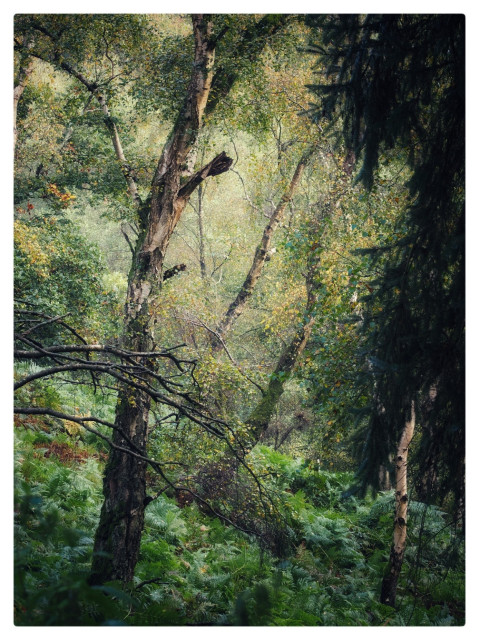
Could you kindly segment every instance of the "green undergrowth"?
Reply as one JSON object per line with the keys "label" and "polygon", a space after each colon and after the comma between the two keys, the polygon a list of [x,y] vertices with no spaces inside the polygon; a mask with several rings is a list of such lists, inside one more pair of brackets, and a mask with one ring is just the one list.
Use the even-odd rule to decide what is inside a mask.
{"label": "green undergrowth", "polygon": [[396,610],[379,604],[380,580],[387,564],[392,532],[393,495],[390,491],[361,499],[343,496],[353,480],[351,474],[326,472],[312,468],[307,463],[259,446],[252,461],[264,480],[265,487],[275,495],[288,528],[291,553],[279,559],[260,541],[202,513],[194,503],[180,508],[172,497],[162,495],[148,505],[140,556],[133,584],[125,586],[115,583],[93,588],[87,582],[93,547],[93,539],[102,499],[101,486],[103,459],[91,442],[60,430],[33,428],[22,423],[15,430],[15,624],[20,625],[151,625],[263,625],[267,626],[342,625],[460,625],[464,623],[464,553],[461,539],[448,524],[449,517],[437,508],[411,502],[409,543],[400,583]]}

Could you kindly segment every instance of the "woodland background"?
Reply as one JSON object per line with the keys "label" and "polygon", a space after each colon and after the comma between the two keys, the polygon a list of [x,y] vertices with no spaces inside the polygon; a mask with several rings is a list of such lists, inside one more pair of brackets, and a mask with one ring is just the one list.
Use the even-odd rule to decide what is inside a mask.
{"label": "woodland background", "polygon": [[464,99],[464,20],[458,15],[45,15],[15,16],[15,220],[15,621],[17,625],[460,625],[464,623]]}

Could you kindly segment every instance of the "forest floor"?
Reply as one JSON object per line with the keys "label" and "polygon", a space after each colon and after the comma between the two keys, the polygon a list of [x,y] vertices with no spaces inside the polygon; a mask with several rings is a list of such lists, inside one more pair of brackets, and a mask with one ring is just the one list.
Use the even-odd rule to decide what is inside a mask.
{"label": "forest floor", "polygon": [[315,469],[303,460],[285,455],[263,445],[257,448],[255,465],[268,477],[267,486],[279,502],[286,541],[280,553],[273,554],[261,541],[202,513],[194,503],[179,507],[173,496],[161,495],[148,505],[140,558],[133,584],[126,587],[116,583],[91,588],[87,581],[95,531],[102,499],[101,487],[104,458],[84,437],[45,429],[28,417],[29,424],[17,419],[15,479],[16,527],[15,571],[16,575],[15,616],[16,625],[281,625],[464,625],[464,548],[445,512],[418,502],[412,502],[406,557],[399,588],[397,605],[394,609],[378,603],[382,573],[389,557],[394,499],[392,491],[360,499],[346,494],[353,475]]}

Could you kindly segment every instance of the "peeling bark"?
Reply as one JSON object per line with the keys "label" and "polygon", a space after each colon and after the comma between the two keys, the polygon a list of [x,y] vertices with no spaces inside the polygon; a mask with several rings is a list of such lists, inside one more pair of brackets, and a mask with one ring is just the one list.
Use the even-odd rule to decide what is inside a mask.
{"label": "peeling bark", "polygon": [[387,572],[382,581],[380,603],[395,607],[397,586],[406,548],[408,511],[407,466],[409,447],[414,434],[415,424],[415,405],[412,401],[409,418],[405,424],[397,450],[396,463],[396,500],[394,526],[393,540]]}
{"label": "peeling bark", "polygon": [[[173,231],[194,189],[209,176],[218,175],[228,170],[232,162],[223,152],[181,185],[185,160],[196,143],[211,85],[214,57],[211,22],[199,14],[192,17],[195,42],[195,59],[188,89],[183,106],[161,156],[154,176],[148,201],[140,210],[142,227],[137,242],[129,277],[124,324],[124,347],[136,351],[150,351],[154,348],[149,301],[159,290],[163,277],[164,256]],[[102,583],[114,579],[128,582],[132,580],[138,556],[144,519],[146,491],[145,462],[115,450],[111,452],[104,478],[104,501],[95,540],[91,577],[91,583]],[[142,453],[146,451],[150,402],[143,392],[119,389],[115,425],[132,440]],[[123,436],[115,429],[113,443],[121,445]]]}

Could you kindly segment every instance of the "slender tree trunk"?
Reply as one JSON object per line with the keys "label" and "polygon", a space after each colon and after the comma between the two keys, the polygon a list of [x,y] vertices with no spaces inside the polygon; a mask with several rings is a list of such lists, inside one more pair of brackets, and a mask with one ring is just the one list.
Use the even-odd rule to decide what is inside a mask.
{"label": "slender tree trunk", "polygon": [[213,351],[219,351],[223,345],[223,338],[242,313],[253,292],[268,257],[272,242],[273,234],[283,218],[286,207],[292,198],[300,182],[303,173],[314,151],[314,145],[303,155],[297,165],[292,180],[283,194],[267,225],[264,230],[260,243],[256,249],[251,267],[236,297],[232,302],[221,319],[212,338],[212,345]]}
{"label": "slender tree trunk", "polygon": [[263,396],[247,420],[246,423],[250,430],[250,449],[256,444],[267,429],[277,405],[284,391],[284,386],[291,376],[295,366],[310,338],[315,320],[314,310],[317,300],[317,282],[319,267],[319,263],[315,263],[309,269],[306,280],[308,297],[305,314],[306,320],[299,328],[291,341],[282,352]]}
{"label": "slender tree trunk", "polygon": [[[262,398],[249,417],[246,422],[250,429],[250,444],[251,448],[256,444],[267,429],[277,405],[284,391],[284,386],[291,376],[297,362],[309,341],[315,320],[314,310],[317,300],[317,288],[319,284],[319,272],[320,264],[312,253],[311,261],[306,280],[308,298],[305,315],[308,319],[298,329],[291,342],[285,347],[271,376],[266,390]],[[343,174],[339,180],[339,185],[346,189],[349,184],[355,162],[355,157],[353,151],[348,151],[342,166]],[[295,188],[308,161],[314,151],[315,147],[311,147],[309,151],[304,155],[297,167],[288,191],[282,196],[289,199],[288,194]],[[268,226],[263,236],[262,245],[267,235]],[[338,188],[335,184],[331,192],[335,193]],[[280,204],[274,214],[283,204]]]}
{"label": "slender tree trunk", "polygon": [[199,249],[199,259],[201,276],[203,281],[207,279],[204,239],[203,214],[203,186],[199,184],[198,191],[198,207],[197,211],[198,221]]}
{"label": "slender tree trunk", "polygon": [[98,101],[101,107],[106,125],[110,135],[115,153],[123,174],[128,186],[128,190],[131,198],[137,208],[142,204],[138,193],[136,178],[131,167],[128,163],[125,156],[117,126],[111,116],[108,106],[104,97],[101,92],[95,89],[94,94]]}
{"label": "slender tree trunk", "polygon": [[[124,346],[135,351],[149,351],[154,347],[150,327],[151,319],[149,301],[158,293],[162,278],[164,257],[172,233],[194,189],[210,175],[217,175],[229,169],[232,161],[223,152],[194,175],[182,187],[180,183],[186,157],[196,142],[211,85],[214,57],[214,47],[210,22],[199,15],[192,17],[195,42],[195,59],[191,78],[184,104],[160,159],[153,181],[149,201],[140,209],[142,227],[137,243],[130,272],[125,310]],[[143,525],[146,493],[145,464],[136,458],[112,451],[104,476],[104,501],[95,540],[91,577],[91,583],[101,583],[111,580],[131,581],[138,556]],[[125,444],[120,430],[143,452],[147,449],[149,401],[143,393],[124,388],[119,391],[113,440],[117,445]]]}
{"label": "slender tree trunk", "polygon": [[406,421],[398,447],[396,461],[396,501],[393,540],[387,572],[383,579],[381,591],[380,602],[395,607],[397,586],[406,548],[408,508],[407,477],[407,464],[409,447],[414,434],[415,424],[415,405],[412,401],[409,417]]}
{"label": "slender tree trunk", "polygon": [[389,491],[392,487],[389,469],[388,469],[386,465],[380,465],[379,470],[379,489],[382,491]]}
{"label": "slender tree trunk", "polygon": [[433,409],[437,394],[437,385],[431,385],[429,392],[423,403],[421,410],[422,419],[421,420],[421,427],[423,434],[426,434],[431,443],[427,453],[423,459],[422,465],[424,472],[420,478],[415,488],[419,500],[426,503],[430,502],[434,494],[437,487],[437,449],[432,444],[434,441],[434,425],[430,418],[430,415]]}
{"label": "slender tree trunk", "polygon": [[[19,69],[15,80],[13,105],[14,109],[14,152],[16,148],[18,134],[17,125],[17,121],[18,105],[21,97],[25,89],[28,79],[32,72],[34,67],[34,60],[28,56],[28,53],[22,53],[21,56]],[[28,52],[29,43],[25,44],[27,50]]]}
{"label": "slender tree trunk", "polygon": [[[385,439],[382,443],[384,450],[381,452],[377,451],[377,453],[382,459],[387,460],[387,463],[383,463],[379,465],[377,486],[380,491],[388,491],[392,489],[392,484],[390,470],[392,470],[393,461],[393,454],[386,452],[387,446]],[[379,396],[377,380],[375,378],[374,383],[373,402],[376,409],[375,411],[378,421],[384,418],[386,410]],[[368,365],[371,370],[373,365],[370,361]]]}
{"label": "slender tree trunk", "polygon": [[[243,443],[243,455],[252,450],[268,427],[277,405],[284,391],[284,387],[289,378],[310,337],[315,318],[313,314],[317,298],[316,292],[318,280],[319,263],[315,263],[309,268],[306,280],[308,296],[305,315],[308,319],[298,329],[291,341],[282,352],[275,369],[269,380],[268,387],[262,392],[263,396],[256,407],[245,422],[249,432],[247,441]],[[229,477],[229,482],[233,483],[238,469],[238,459],[227,456],[221,463],[213,463],[204,467],[197,475],[200,480],[199,491],[206,500],[212,497],[217,488],[217,477]],[[276,443],[280,435],[276,435]]]}

